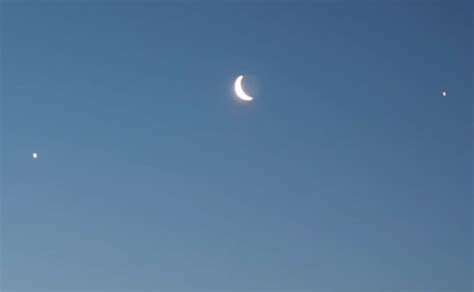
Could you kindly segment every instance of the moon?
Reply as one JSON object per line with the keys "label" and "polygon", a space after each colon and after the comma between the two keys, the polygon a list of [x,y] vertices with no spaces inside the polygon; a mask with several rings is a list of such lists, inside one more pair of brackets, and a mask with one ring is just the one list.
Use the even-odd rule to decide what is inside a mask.
{"label": "moon", "polygon": [[35,152],[32,153],[32,158],[35,159],[39,158],[38,157],[38,154]]}
{"label": "moon", "polygon": [[253,100],[253,97],[246,94],[242,87],[242,81],[244,76],[242,75],[240,75],[236,80],[234,85],[234,89],[237,96],[241,99],[245,101],[249,101]]}

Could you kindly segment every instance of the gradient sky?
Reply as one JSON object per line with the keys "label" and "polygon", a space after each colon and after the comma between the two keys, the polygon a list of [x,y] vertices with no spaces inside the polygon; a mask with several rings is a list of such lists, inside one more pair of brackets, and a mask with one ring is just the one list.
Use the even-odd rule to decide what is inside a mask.
{"label": "gradient sky", "polygon": [[[473,1],[315,1],[180,1],[176,3],[161,1],[9,1],[1,3],[1,171],[1,291],[472,291],[473,269],[472,163],[473,139]],[[237,101],[232,91],[233,80],[243,73],[245,86],[255,99],[251,104]],[[40,159],[30,157],[37,150]]]}

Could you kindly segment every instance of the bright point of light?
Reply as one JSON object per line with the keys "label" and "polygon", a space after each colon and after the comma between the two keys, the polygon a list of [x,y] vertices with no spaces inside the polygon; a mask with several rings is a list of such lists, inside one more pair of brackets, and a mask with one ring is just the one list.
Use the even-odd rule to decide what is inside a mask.
{"label": "bright point of light", "polygon": [[32,153],[32,155],[33,159],[37,159],[38,158],[38,154],[36,152]]}
{"label": "bright point of light", "polygon": [[445,91],[443,91],[442,94],[443,96],[447,96],[447,92]]}

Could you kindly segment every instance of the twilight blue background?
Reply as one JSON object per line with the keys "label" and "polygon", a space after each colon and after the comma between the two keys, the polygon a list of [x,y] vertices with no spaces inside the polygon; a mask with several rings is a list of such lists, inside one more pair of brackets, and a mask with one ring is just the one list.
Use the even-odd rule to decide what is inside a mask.
{"label": "twilight blue background", "polygon": [[[1,210],[1,291],[402,291],[472,291],[472,196],[473,1],[438,1],[224,1],[144,1],[136,3],[129,1],[8,1],[1,4]],[[238,102],[232,92],[232,80],[243,73],[246,89],[257,98],[251,103]],[[31,152],[38,151],[41,159],[32,160]]]}

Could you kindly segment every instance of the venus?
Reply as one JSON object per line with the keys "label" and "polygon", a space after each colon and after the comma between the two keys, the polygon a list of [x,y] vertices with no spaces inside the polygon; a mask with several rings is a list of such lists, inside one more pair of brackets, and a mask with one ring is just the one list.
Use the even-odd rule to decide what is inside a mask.
{"label": "venus", "polygon": [[242,75],[240,75],[236,80],[234,85],[234,89],[237,96],[241,99],[245,101],[249,101],[253,100],[253,97],[245,93],[245,92],[242,87],[242,81],[244,76]]}

